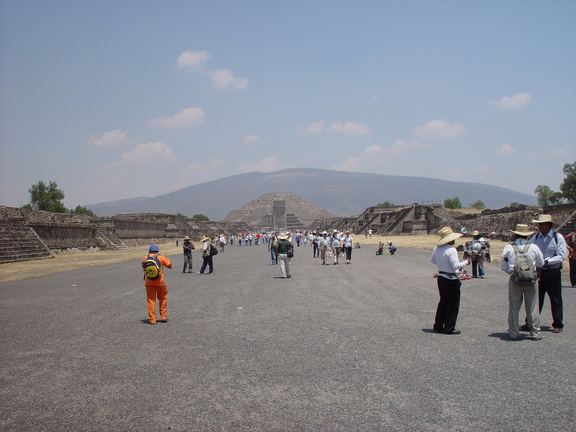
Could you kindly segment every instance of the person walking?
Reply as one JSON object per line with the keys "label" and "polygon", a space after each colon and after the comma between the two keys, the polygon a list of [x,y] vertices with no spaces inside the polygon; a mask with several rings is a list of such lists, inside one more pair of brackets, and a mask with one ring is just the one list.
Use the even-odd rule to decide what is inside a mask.
{"label": "person walking", "polygon": [[[538,219],[531,221],[538,226],[539,232],[531,239],[532,243],[539,247],[544,257],[545,263],[541,270],[538,293],[539,295],[539,312],[542,312],[546,294],[548,294],[550,301],[553,320],[553,333],[558,333],[562,332],[564,327],[563,318],[563,310],[562,289],[561,274],[562,264],[566,257],[566,243],[564,237],[560,234],[552,230],[553,223],[551,215],[544,214],[540,214]],[[529,330],[527,322],[521,329],[527,331]]]}
{"label": "person walking", "polygon": [[291,278],[291,264],[290,260],[293,255],[294,248],[292,243],[288,239],[288,235],[283,233],[283,234],[278,235],[276,243],[277,259],[278,260],[282,278]]}
{"label": "person walking", "polygon": [[488,242],[481,235],[479,231],[475,230],[472,234],[473,238],[471,241],[466,243],[466,249],[469,253],[471,257],[472,273],[472,278],[484,278],[484,263],[486,251],[490,246]]}
{"label": "person walking", "polygon": [[322,235],[319,239],[320,258],[322,259],[322,265],[327,265],[326,260],[327,253],[330,246],[330,240],[327,235],[327,231],[323,231]]}
{"label": "person walking", "polygon": [[185,273],[188,267],[188,272],[192,274],[192,252],[195,248],[189,236],[185,236],[183,240],[184,267],[182,272]]}
{"label": "person walking", "polygon": [[344,238],[342,240],[342,246],[344,249],[346,256],[346,263],[349,264],[351,263],[351,258],[352,250],[354,247],[354,241],[352,237],[350,236],[350,232],[346,231]]}
{"label": "person walking", "polygon": [[470,263],[470,258],[463,261],[459,261],[458,253],[455,247],[455,240],[463,235],[462,233],[454,233],[450,227],[444,227],[439,230],[440,240],[437,242],[429,262],[437,265],[438,273],[434,276],[437,278],[437,282],[440,298],[437,308],[433,330],[436,332],[453,335],[462,333],[455,328],[459,311],[461,282],[456,272]]}
{"label": "person walking", "polygon": [[201,250],[202,253],[203,263],[198,274],[204,274],[206,267],[209,267],[208,275],[213,273],[213,258],[211,241],[210,237],[206,236],[201,239],[202,243],[203,241],[203,246]]}
{"label": "person walking", "polygon": [[339,264],[338,260],[341,250],[341,243],[340,235],[336,229],[334,229],[331,238],[331,245],[333,256],[334,261],[334,265],[335,265]]}
{"label": "person walking", "polygon": [[[500,263],[500,269],[510,275],[508,286],[508,299],[509,303],[508,322],[508,329],[511,340],[518,340],[520,336],[519,315],[523,300],[524,301],[528,327],[531,340],[541,340],[540,318],[537,306],[538,301],[537,274],[537,268],[544,267],[544,258],[539,248],[535,245],[527,242],[527,238],[533,234],[525,224],[517,224],[516,229],[510,231],[515,234],[515,242],[504,246]],[[532,265],[525,267],[525,271],[533,270],[533,275],[524,280],[518,273],[517,264],[519,254],[524,254]],[[523,262],[523,267],[527,264]]]}
{"label": "person walking", "polygon": [[274,266],[277,262],[276,257],[277,252],[276,249],[277,238],[277,234],[272,234],[272,235],[269,242],[268,243],[268,251],[270,254],[271,262]]}
{"label": "person walking", "polygon": [[150,245],[148,255],[143,258],[142,265],[144,272],[144,282],[146,288],[148,316],[148,324],[155,325],[157,321],[156,310],[156,300],[158,300],[159,306],[160,322],[168,322],[167,311],[167,286],[164,275],[164,268],[172,269],[172,264],[167,256],[160,256],[158,245]]}

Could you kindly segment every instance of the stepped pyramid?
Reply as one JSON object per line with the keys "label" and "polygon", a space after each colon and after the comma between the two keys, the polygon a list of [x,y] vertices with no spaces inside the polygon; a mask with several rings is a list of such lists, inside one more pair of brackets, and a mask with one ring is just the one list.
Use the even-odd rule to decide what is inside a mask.
{"label": "stepped pyramid", "polygon": [[253,229],[259,231],[289,229],[293,230],[298,229],[304,230],[310,227],[315,220],[335,217],[329,213],[329,212],[310,201],[304,199],[292,193],[267,193],[241,207],[241,209],[232,211],[225,217],[224,222],[240,222],[245,223]]}

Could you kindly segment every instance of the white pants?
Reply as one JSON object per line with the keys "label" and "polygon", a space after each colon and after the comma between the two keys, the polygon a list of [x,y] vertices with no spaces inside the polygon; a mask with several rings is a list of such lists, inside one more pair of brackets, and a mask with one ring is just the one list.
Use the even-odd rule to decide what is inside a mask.
{"label": "white pants", "polygon": [[521,284],[513,282],[511,278],[509,281],[509,313],[508,318],[510,336],[519,336],[519,315],[523,300],[524,300],[527,319],[527,324],[530,329],[530,336],[536,336],[540,334],[540,321],[538,305],[538,290],[537,283],[531,284]]}
{"label": "white pants", "polygon": [[280,266],[281,274],[283,278],[291,277],[290,266],[290,259],[287,254],[279,254],[278,257],[279,264]]}

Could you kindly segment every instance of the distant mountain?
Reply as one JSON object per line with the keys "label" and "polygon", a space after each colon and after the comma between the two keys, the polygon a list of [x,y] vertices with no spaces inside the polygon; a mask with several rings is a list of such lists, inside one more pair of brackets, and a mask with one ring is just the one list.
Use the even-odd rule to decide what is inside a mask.
{"label": "distant mountain", "polygon": [[212,220],[221,221],[232,210],[240,209],[243,205],[266,193],[283,192],[293,193],[320,206],[336,216],[351,216],[358,215],[367,208],[386,201],[397,205],[417,203],[442,202],[446,199],[458,197],[464,206],[480,200],[489,208],[497,208],[506,206],[513,202],[534,205],[538,202],[535,196],[492,185],[464,182],[455,182],[429,178],[385,175],[314,169],[287,169],[279,171],[266,173],[255,172],[236,175],[192,186],[152,198],[146,197],[84,205],[99,216],[111,216],[121,213],[142,213],[155,212],[171,214],[180,213],[189,216],[200,214],[206,215]]}

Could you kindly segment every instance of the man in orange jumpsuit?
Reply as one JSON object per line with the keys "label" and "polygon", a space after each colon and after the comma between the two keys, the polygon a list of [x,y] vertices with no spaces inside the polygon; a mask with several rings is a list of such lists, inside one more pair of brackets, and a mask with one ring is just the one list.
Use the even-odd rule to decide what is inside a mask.
{"label": "man in orange jumpsuit", "polygon": [[159,303],[160,322],[166,322],[168,321],[166,309],[167,303],[167,287],[164,276],[164,267],[172,269],[172,265],[168,257],[160,255],[158,246],[152,244],[149,249],[149,253],[142,261],[143,266],[151,258],[156,259],[160,265],[159,278],[151,279],[145,274],[144,278],[147,296],[147,303],[149,319],[148,324],[155,325],[157,320],[155,312],[156,306],[156,297]]}

